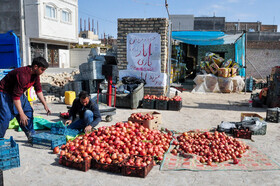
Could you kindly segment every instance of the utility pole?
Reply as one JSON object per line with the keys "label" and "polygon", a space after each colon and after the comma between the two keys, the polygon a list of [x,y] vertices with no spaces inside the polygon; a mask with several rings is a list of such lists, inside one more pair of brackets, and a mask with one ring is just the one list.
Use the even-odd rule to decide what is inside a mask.
{"label": "utility pole", "polygon": [[168,15],[169,25],[169,29],[168,46],[168,51],[167,68],[167,96],[169,96],[170,92],[170,83],[171,67],[171,59],[172,45],[171,41],[172,33],[172,23],[170,19],[170,15],[169,13],[167,0],[165,0],[165,7]]}

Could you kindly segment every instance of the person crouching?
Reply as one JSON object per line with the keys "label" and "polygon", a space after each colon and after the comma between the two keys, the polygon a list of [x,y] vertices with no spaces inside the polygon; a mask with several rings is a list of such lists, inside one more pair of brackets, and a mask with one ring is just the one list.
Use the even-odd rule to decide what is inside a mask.
{"label": "person crouching", "polygon": [[[74,100],[71,109],[69,110],[69,114],[70,120],[66,121],[67,128],[72,129],[82,130],[86,133],[92,131],[93,127],[97,126],[100,121],[101,121],[101,117],[98,105],[95,101],[91,100],[89,95],[86,91],[82,91],[79,93],[79,97]],[[79,116],[79,118],[76,118],[77,113]]]}

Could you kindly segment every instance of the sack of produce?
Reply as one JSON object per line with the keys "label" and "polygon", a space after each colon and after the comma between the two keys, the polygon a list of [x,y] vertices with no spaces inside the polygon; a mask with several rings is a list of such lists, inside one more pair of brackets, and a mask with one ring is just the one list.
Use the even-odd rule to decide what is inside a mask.
{"label": "sack of produce", "polygon": [[224,62],[223,63],[221,66],[223,68],[229,68],[232,63],[233,63],[232,59],[230,59]]}

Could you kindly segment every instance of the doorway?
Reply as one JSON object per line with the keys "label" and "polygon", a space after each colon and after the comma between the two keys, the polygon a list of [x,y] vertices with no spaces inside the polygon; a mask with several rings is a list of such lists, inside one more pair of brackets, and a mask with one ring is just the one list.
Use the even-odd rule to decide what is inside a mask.
{"label": "doorway", "polygon": [[55,45],[48,45],[48,59],[49,67],[59,67],[59,50],[58,52],[59,47]]}

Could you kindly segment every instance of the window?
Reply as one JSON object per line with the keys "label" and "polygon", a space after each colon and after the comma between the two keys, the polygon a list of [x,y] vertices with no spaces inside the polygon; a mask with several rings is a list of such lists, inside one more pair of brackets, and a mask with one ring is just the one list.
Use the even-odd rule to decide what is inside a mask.
{"label": "window", "polygon": [[50,5],[46,5],[46,17],[54,19],[56,18],[56,11],[55,7],[54,7]]}
{"label": "window", "polygon": [[61,18],[63,22],[71,22],[70,15],[71,15],[69,11],[65,10],[62,10],[62,17]]}
{"label": "window", "polygon": [[87,36],[84,32],[81,36],[83,38],[87,38]]}

